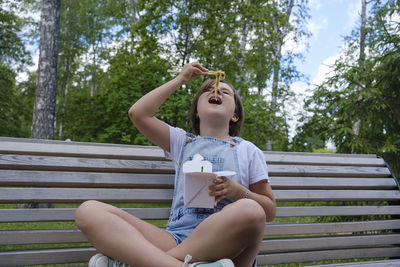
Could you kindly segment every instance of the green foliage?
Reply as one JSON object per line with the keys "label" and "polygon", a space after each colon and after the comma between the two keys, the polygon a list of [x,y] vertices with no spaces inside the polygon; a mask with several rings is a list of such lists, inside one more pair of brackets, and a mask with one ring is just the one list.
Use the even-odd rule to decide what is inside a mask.
{"label": "green foliage", "polygon": [[[10,66],[15,65],[21,68],[23,64],[28,63],[30,59],[29,55],[26,50],[25,45],[21,37],[22,28],[27,21],[23,19],[16,15],[13,11],[23,8],[14,3],[6,0],[0,0],[0,63]],[[5,8],[6,5],[9,8]]]}
{"label": "green foliage", "polygon": [[12,136],[17,133],[18,126],[13,123],[12,122],[16,119],[17,115],[15,111],[15,107],[17,106],[17,101],[15,86],[15,73],[9,68],[1,64],[0,67],[0,113],[0,125],[5,125],[3,126],[9,125],[9,127],[0,127],[0,135],[7,136]]}
{"label": "green foliage", "polygon": [[[62,1],[61,12],[57,87],[57,102],[56,115],[57,129],[56,138],[80,141],[144,144],[150,144],[132,125],[126,113],[134,102],[150,90],[159,86],[173,77],[165,71],[172,65],[181,66],[187,62],[197,60],[211,70],[223,69],[227,74],[227,80],[233,84],[243,99],[246,115],[242,136],[264,149],[267,138],[274,138],[274,150],[287,150],[289,145],[287,119],[284,110],[285,104],[291,96],[289,84],[300,76],[293,67],[294,53],[283,54],[279,76],[278,105],[273,111],[268,99],[273,67],[281,63],[273,57],[279,39],[270,16],[275,16],[277,25],[288,34],[292,33],[296,42],[305,32],[302,28],[307,18],[306,1],[296,0],[293,11],[293,20],[289,20],[285,9],[289,2],[284,1],[278,5],[274,2],[236,0],[227,2],[182,0],[176,1],[145,0],[133,1],[119,0],[115,1],[73,0]],[[156,116],[170,124],[190,131],[189,108],[193,97],[203,80],[198,79],[176,91],[161,107]],[[33,22],[22,19],[15,10],[30,7],[35,10],[39,10],[35,0],[19,0],[21,8],[16,5],[9,14],[19,27],[28,25],[38,27]],[[17,85],[14,79],[13,85],[17,91],[16,98],[20,98],[28,104],[32,92],[23,88],[33,88],[33,83]],[[16,136],[26,136],[30,125],[29,116],[23,111],[24,130],[20,127]],[[12,48],[25,47],[25,42],[16,42]],[[31,42],[37,42],[37,35],[31,34]],[[274,127],[269,127],[270,117],[274,122]],[[7,52],[0,47],[0,53]],[[14,33],[21,28],[14,28]]]}
{"label": "green foliage", "polygon": [[28,137],[30,133],[30,125],[32,121],[34,90],[31,85],[31,80],[21,84],[16,87],[15,77],[16,75],[13,70],[6,66],[0,64],[0,125],[5,127],[0,127],[0,136],[23,137]]}
{"label": "green foliage", "polygon": [[102,142],[108,142],[144,144],[149,144],[132,124],[127,114],[129,109],[133,103],[146,93],[162,84],[165,76],[167,76],[168,63],[160,58],[141,58],[141,56],[136,54],[131,54],[122,48],[111,62],[109,71],[110,79],[104,91],[97,96],[102,104],[104,105],[104,109],[99,112],[104,114],[102,114],[104,126],[103,131],[99,131],[98,140]]}
{"label": "green foliage", "polygon": [[334,151],[327,149],[321,148],[317,148],[319,149],[313,149],[312,152],[315,153],[334,153]]}
{"label": "green foliage", "polygon": [[[333,75],[322,84],[318,86],[313,95],[307,102],[305,107],[312,115],[304,118],[304,123],[295,139],[296,143],[296,148],[300,148],[306,139],[315,136],[325,142],[330,139],[334,142],[338,152],[349,153],[372,153],[380,155],[391,153],[400,156],[400,67],[400,41],[399,37],[400,29],[398,22],[394,22],[390,17],[399,15],[399,3],[394,1],[378,1],[373,6],[367,33],[367,46],[369,53],[361,65],[354,53],[359,49],[358,36],[355,31],[352,36],[347,38],[348,45],[344,55],[335,62]],[[358,134],[354,132],[354,126],[358,122],[360,126]]]}

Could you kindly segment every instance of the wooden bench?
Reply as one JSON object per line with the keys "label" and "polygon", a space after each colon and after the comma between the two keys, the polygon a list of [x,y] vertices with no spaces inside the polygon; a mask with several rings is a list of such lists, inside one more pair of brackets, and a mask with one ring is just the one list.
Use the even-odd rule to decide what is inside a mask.
{"label": "wooden bench", "polygon": [[[162,151],[156,147],[85,143],[11,138],[0,138],[0,266],[10,266],[65,263],[71,265],[86,265],[88,260],[96,251],[73,225],[74,210],[83,200],[94,199],[116,204],[138,217],[164,225],[169,215],[169,204],[172,198],[174,173],[172,162],[165,160]],[[328,260],[357,259],[373,259],[371,266],[399,266],[400,246],[400,191],[396,180],[384,160],[373,155],[351,155],[275,152],[265,152],[272,186],[278,202],[277,219],[265,226],[265,235],[258,257],[258,266],[286,263],[311,263]],[[18,209],[16,203],[53,203],[54,208]]]}

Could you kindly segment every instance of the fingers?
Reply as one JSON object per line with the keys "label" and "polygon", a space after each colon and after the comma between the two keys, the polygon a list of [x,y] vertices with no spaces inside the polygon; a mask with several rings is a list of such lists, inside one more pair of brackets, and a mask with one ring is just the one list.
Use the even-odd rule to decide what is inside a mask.
{"label": "fingers", "polygon": [[183,84],[185,84],[189,82],[199,76],[208,74],[208,70],[202,66],[199,62],[193,62],[185,65],[179,75],[182,79]]}
{"label": "fingers", "polygon": [[213,180],[214,185],[209,186],[209,191],[210,189],[209,195],[211,196],[216,196],[215,205],[221,200],[225,198],[230,196],[233,190],[231,180],[225,177],[219,177]]}
{"label": "fingers", "polygon": [[186,69],[193,75],[199,76],[200,75],[207,75],[209,70],[204,67],[198,62],[193,62],[185,65],[184,69]]}
{"label": "fingers", "polygon": [[202,74],[206,74],[208,73],[208,69],[207,69],[204,67],[198,62],[189,63],[192,65],[192,66],[198,68],[201,72]]}

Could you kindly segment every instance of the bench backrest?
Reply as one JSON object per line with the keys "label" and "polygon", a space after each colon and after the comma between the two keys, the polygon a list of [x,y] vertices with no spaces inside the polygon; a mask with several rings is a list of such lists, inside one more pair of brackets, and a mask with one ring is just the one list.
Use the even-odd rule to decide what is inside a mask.
{"label": "bench backrest", "polygon": [[[165,225],[169,215],[169,206],[172,200],[174,172],[173,163],[164,159],[163,151],[156,147],[103,144],[8,138],[0,138],[0,262],[0,266],[8,266],[61,263],[85,263],[95,251],[73,223],[74,210],[82,202],[91,198],[117,205],[138,217],[152,221],[161,227]],[[373,155],[356,155],[277,152],[265,152],[272,187],[278,202],[277,219],[265,226],[265,235],[258,258],[258,265],[298,262],[309,262],[333,259],[400,257],[400,218],[400,193],[397,182],[384,160]],[[20,209],[16,206],[22,203],[53,203],[53,208]]]}

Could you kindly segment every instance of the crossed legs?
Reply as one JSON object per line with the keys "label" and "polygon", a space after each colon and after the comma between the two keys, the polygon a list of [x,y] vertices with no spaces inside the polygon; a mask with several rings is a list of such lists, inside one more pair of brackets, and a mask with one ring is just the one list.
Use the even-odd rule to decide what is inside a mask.
{"label": "crossed legs", "polygon": [[221,211],[210,216],[196,227],[192,233],[185,241],[178,245],[175,240],[169,233],[138,218],[116,207],[96,201],[86,201],[78,208],[75,214],[75,220],[77,225],[96,249],[104,254],[135,267],[142,266],[162,266],[181,267],[185,256],[189,254],[193,256],[192,261],[214,261],[224,258],[231,258],[237,267],[250,267],[258,252],[259,246],[263,236],[265,221],[265,213],[259,204],[252,200],[244,199],[228,205]]}

